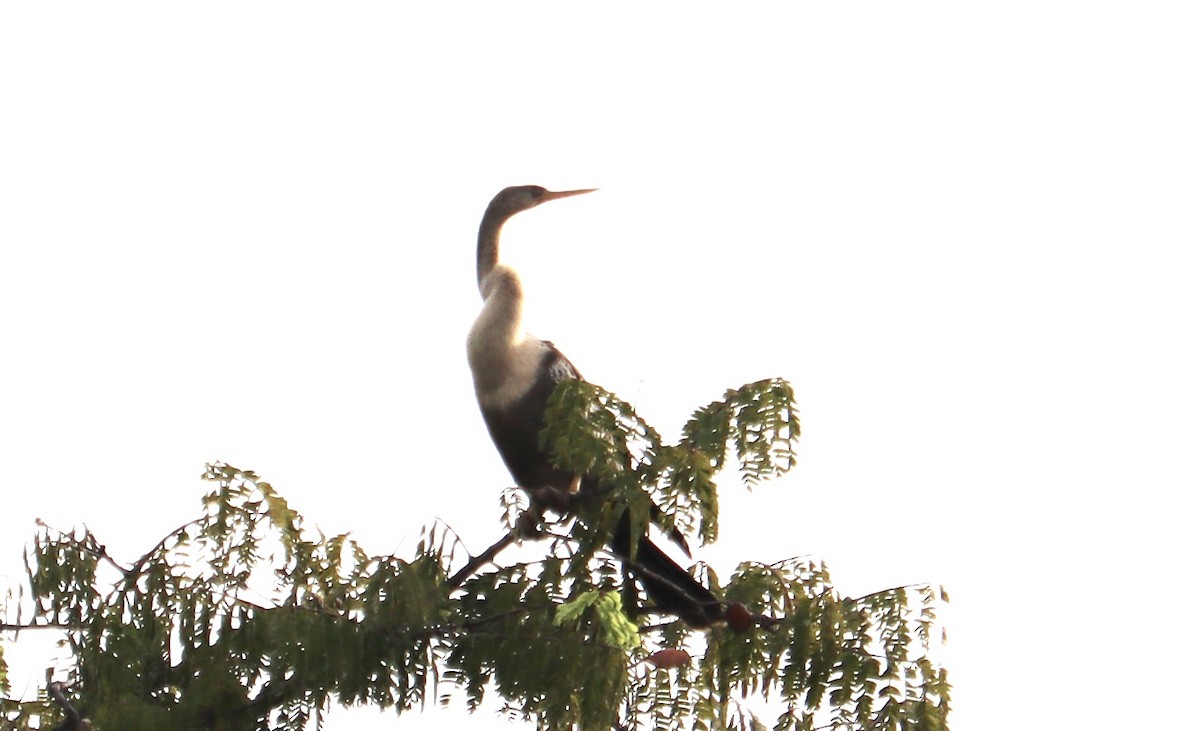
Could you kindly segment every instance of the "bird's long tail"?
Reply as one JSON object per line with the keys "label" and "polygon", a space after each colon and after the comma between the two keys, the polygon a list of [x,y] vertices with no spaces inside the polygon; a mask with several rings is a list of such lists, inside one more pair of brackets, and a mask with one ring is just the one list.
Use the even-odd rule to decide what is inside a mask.
{"label": "bird's long tail", "polygon": [[639,538],[636,555],[630,562],[632,520],[627,510],[618,522],[613,537],[612,548],[642,584],[657,610],[677,615],[692,627],[706,627],[725,617],[725,608],[713,593],[701,585],[685,570],[676,563],[644,534]]}

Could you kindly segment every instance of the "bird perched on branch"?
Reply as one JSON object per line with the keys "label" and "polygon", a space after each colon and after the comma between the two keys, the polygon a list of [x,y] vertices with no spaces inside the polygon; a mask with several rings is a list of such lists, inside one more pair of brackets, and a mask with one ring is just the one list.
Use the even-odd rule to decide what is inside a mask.
{"label": "bird perched on branch", "polygon": [[[468,358],[480,409],[492,440],[517,484],[529,494],[531,506],[523,521],[525,532],[538,523],[547,508],[561,514],[569,513],[575,494],[594,494],[597,482],[589,475],[577,475],[554,465],[548,450],[538,445],[547,403],[556,386],[565,379],[581,379],[579,371],[552,343],[526,334],[522,329],[523,295],[520,278],[512,268],[499,263],[499,238],[502,226],[511,216],[549,201],[587,193],[595,189],[551,191],[535,185],[504,188],[488,205],[480,225],[477,254],[477,279],[484,305],[468,336]],[[724,617],[725,608],[710,591],[702,586],[643,534],[638,537],[636,554],[630,562],[632,545],[631,522],[628,512],[620,518],[610,546],[636,576],[659,611],[675,614],[692,626],[705,627]]]}

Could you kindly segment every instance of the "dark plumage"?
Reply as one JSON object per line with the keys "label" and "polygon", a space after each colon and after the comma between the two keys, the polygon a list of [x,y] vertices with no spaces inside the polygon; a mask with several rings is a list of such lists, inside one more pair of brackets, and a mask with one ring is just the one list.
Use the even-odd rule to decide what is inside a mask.
{"label": "dark plumage", "polygon": [[[512,215],[550,200],[585,193],[590,190],[552,192],[537,186],[521,186],[503,189],[489,205],[481,223],[477,256],[477,278],[484,305],[469,335],[468,356],[481,413],[496,447],[517,485],[530,493],[530,522],[537,523],[545,509],[567,512],[576,493],[594,493],[595,482],[553,466],[549,454],[537,444],[549,396],[563,379],[582,377],[572,363],[551,343],[525,334],[521,329],[522,293],[519,277],[511,268],[498,264],[499,230]],[[707,626],[723,617],[723,607],[713,594],[698,583],[644,535],[638,537],[636,557],[630,562],[632,539],[630,518],[622,515],[610,545],[636,575],[659,610],[677,615],[693,626]]]}
{"label": "dark plumage", "polygon": [[[574,474],[553,465],[545,451],[539,447],[539,437],[548,400],[559,383],[566,378],[582,378],[574,366],[549,341],[541,341],[546,348],[537,369],[545,375],[534,380],[530,389],[505,406],[481,404],[481,411],[488,431],[502,459],[517,485],[529,490],[538,490],[538,509],[550,508],[564,513],[568,506],[569,496],[578,492],[579,485]],[[538,424],[537,432],[529,428],[530,424]]]}

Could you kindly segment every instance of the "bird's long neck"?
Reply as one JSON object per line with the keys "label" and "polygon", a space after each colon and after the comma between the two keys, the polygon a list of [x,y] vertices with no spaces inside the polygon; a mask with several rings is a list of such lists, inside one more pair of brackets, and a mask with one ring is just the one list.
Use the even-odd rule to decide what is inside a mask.
{"label": "bird's long neck", "polygon": [[481,286],[484,298],[484,305],[477,321],[486,325],[496,341],[510,343],[521,339],[524,297],[520,280],[513,268],[503,265],[494,266]]}
{"label": "bird's long neck", "polygon": [[[515,271],[503,264],[493,267],[481,282],[481,291],[486,301],[469,334],[468,341],[468,360],[474,377],[477,393],[482,400],[487,400],[502,389],[506,383],[511,386],[516,371],[522,370],[524,359],[523,346],[534,341],[528,338],[522,330],[523,297],[520,281]],[[523,391],[525,378],[517,377]]]}
{"label": "bird's long neck", "polygon": [[508,216],[499,213],[490,206],[485,213],[480,225],[477,252],[477,282],[482,296],[486,297],[484,290],[484,282],[494,269],[499,259],[499,238],[501,229]]}

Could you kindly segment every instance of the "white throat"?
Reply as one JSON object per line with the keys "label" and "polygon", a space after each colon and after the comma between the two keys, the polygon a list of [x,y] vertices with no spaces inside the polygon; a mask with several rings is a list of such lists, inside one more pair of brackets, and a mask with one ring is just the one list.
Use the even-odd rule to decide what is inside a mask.
{"label": "white throat", "polygon": [[468,336],[468,361],[473,377],[476,393],[481,406],[498,407],[513,403],[530,390],[535,382],[544,356],[549,348],[544,342],[525,333],[521,330],[523,297],[519,278],[509,266],[497,265],[480,284],[485,303]]}

